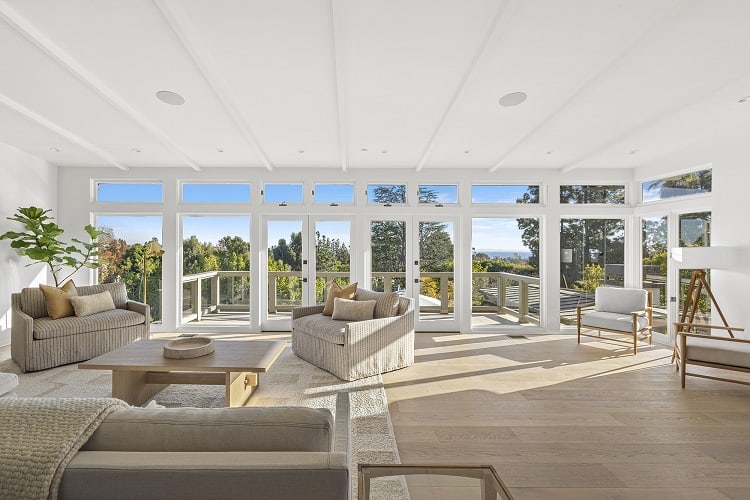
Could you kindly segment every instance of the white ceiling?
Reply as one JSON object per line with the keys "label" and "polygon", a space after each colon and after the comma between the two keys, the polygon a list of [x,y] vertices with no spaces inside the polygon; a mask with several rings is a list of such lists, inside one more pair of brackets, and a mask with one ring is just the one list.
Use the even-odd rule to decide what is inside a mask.
{"label": "white ceiling", "polygon": [[[273,170],[287,167],[398,168],[422,171],[437,168],[479,168],[495,171],[508,168],[628,168],[651,162],[704,137],[743,127],[750,131],[750,104],[737,101],[750,93],[750,1],[746,0],[213,0],[0,0],[0,141],[62,166],[173,167],[204,169],[221,166],[258,167]],[[516,90],[528,93],[528,100],[516,107],[499,107],[499,97]],[[154,96],[159,90],[177,91],[188,101],[182,106],[165,105]]]}

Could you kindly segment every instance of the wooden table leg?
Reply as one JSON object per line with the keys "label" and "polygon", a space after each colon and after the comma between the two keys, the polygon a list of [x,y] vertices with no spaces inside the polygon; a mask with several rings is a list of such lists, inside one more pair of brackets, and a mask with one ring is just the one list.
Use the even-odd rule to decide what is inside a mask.
{"label": "wooden table leg", "polygon": [[113,370],[112,375],[112,397],[120,399],[132,405],[141,405],[162,390],[168,386],[168,384],[146,384],[147,371]]}
{"label": "wooden table leg", "polygon": [[245,406],[255,390],[259,385],[259,377],[257,373],[249,372],[230,372],[226,374],[226,407],[236,407]]}

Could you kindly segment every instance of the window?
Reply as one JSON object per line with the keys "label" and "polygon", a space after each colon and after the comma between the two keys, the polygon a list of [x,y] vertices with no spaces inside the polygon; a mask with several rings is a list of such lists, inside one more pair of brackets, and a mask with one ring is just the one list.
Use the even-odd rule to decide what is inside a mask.
{"label": "window", "polygon": [[418,199],[420,204],[434,204],[438,205],[447,204],[455,204],[458,202],[457,189],[457,185],[420,185],[418,189]]}
{"label": "window", "polygon": [[182,202],[203,202],[208,203],[213,202],[222,203],[245,203],[250,202],[250,185],[239,183],[186,183],[182,185]]}
{"label": "window", "polygon": [[649,181],[642,183],[642,188],[643,202],[648,202],[704,193],[708,193],[712,191],[712,169],[707,169],[681,175]]}
{"label": "window", "polygon": [[162,183],[118,183],[98,182],[97,187],[96,200],[100,202],[124,202],[147,203],[159,203],[163,202]]}
{"label": "window", "polygon": [[540,324],[540,303],[541,291],[540,287],[539,258],[540,227],[538,218],[472,218],[472,304],[471,325],[473,329],[482,327],[517,324]]}
{"label": "window", "polygon": [[278,203],[282,205],[291,203],[295,204],[299,204],[303,202],[303,184],[283,184],[267,183],[264,187],[264,201],[267,203]]}
{"label": "window", "polygon": [[472,203],[477,204],[506,204],[529,203],[539,203],[539,185],[472,185]]}
{"label": "window", "polygon": [[561,264],[560,291],[560,320],[562,324],[575,324],[576,305],[592,302],[596,288],[600,286],[609,286],[622,287],[624,283],[624,256],[625,242],[624,219],[561,219],[560,232],[560,260]]}
{"label": "window", "polygon": [[250,319],[250,217],[245,215],[183,215],[182,220],[182,323],[195,322],[208,322],[212,324],[246,324]]}
{"label": "window", "polygon": [[398,185],[384,184],[375,184],[367,186],[367,195],[368,203],[379,203],[389,207],[392,204],[405,204],[407,200],[406,195],[406,185],[402,184]]}
{"label": "window", "polygon": [[149,304],[153,323],[160,323],[162,316],[162,256],[148,254],[151,239],[156,238],[158,242],[162,242],[162,215],[97,215],[96,222],[98,229],[106,233],[99,237],[100,248],[97,277],[99,283],[122,282],[126,285],[127,294],[130,299]]}
{"label": "window", "polygon": [[625,204],[625,185],[562,185],[560,188],[560,203],[575,204]]}
{"label": "window", "polygon": [[328,204],[334,206],[340,204],[354,204],[354,186],[351,184],[320,184],[316,183],[314,186],[314,202],[317,204]]}
{"label": "window", "polygon": [[[711,212],[681,213],[678,218],[679,242],[679,247],[706,247],[711,246]],[[694,319],[695,323],[711,324],[712,304],[705,288],[699,296],[695,299],[697,304],[697,313]],[[683,317],[686,296],[694,269],[679,269],[679,285],[678,298],[679,302],[678,319]],[[710,286],[711,278],[711,269],[706,269],[706,278]]]}

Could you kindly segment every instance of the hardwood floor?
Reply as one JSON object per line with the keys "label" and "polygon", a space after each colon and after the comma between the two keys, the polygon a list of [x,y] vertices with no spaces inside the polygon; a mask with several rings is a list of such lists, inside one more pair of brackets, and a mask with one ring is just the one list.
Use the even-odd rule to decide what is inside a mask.
{"label": "hardwood floor", "polygon": [[402,463],[492,464],[518,500],[539,499],[750,499],[750,387],[688,377],[686,390],[680,388],[679,377],[670,361],[671,350],[654,345],[640,347],[637,357],[622,344],[587,338],[580,347],[572,335],[545,335],[516,338],[495,334],[417,333],[415,366],[383,375],[391,414]]}

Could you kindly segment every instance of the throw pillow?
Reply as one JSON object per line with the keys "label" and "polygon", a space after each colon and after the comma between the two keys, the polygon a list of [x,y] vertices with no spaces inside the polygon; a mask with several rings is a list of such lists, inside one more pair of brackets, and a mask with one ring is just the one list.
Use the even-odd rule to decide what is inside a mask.
{"label": "throw pillow", "polygon": [[375,306],[375,301],[357,301],[339,298],[334,298],[334,306],[332,315],[332,319],[336,320],[351,321],[361,321],[373,319],[373,314]]}
{"label": "throw pillow", "polygon": [[51,286],[40,284],[39,288],[44,296],[49,318],[53,319],[57,319],[74,315],[74,310],[70,298],[78,295],[73,281],[69,280],[62,287],[58,288]]}
{"label": "throw pillow", "polygon": [[86,316],[105,311],[114,310],[115,307],[111,293],[108,290],[100,293],[84,296],[73,297],[70,299],[77,317]]}
{"label": "throw pillow", "polygon": [[368,300],[376,300],[376,305],[374,314],[374,318],[381,318],[397,316],[399,307],[399,295],[395,292],[379,292],[361,289],[356,292],[355,300],[363,301]]}
{"label": "throw pillow", "polygon": [[334,299],[337,298],[350,299],[348,300],[354,299],[357,289],[358,282],[353,283],[342,289],[336,282],[333,282],[329,288],[326,303],[323,310],[322,315],[331,316],[334,308]]}

